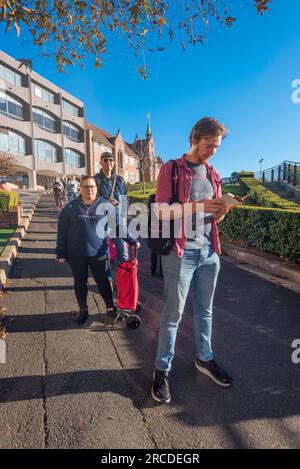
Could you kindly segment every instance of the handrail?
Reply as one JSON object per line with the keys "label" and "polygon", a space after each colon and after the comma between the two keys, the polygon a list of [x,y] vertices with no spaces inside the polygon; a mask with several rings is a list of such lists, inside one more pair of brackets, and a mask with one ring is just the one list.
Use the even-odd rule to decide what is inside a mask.
{"label": "handrail", "polygon": [[[300,185],[300,162],[294,162],[287,160],[285,160],[280,164],[267,169],[263,169],[254,173],[255,177],[258,179],[262,179],[263,183],[269,180],[271,182],[283,180],[287,180],[290,185],[296,186]],[[222,179],[222,184],[233,184],[239,181],[239,177],[227,177]],[[292,170],[290,168],[292,165]]]}

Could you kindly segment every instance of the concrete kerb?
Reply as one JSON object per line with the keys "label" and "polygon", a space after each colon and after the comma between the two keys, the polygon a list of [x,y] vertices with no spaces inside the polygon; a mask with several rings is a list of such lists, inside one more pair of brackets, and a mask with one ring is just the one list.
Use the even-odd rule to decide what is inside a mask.
{"label": "concrete kerb", "polygon": [[300,271],[287,267],[282,265],[280,261],[277,262],[271,261],[260,256],[250,253],[245,249],[238,247],[227,242],[222,242],[222,250],[224,254],[235,259],[237,263],[248,264],[261,270],[267,273],[272,276],[277,277],[288,280],[297,285],[300,286]]}
{"label": "concrete kerb", "polygon": [[32,204],[32,208],[26,211],[26,214],[22,218],[22,224],[20,224],[13,235],[9,240],[2,253],[0,257],[0,290],[6,282],[11,268],[14,260],[17,254],[17,251],[27,230],[32,217],[36,206],[40,198],[43,193],[38,193],[36,200]]}

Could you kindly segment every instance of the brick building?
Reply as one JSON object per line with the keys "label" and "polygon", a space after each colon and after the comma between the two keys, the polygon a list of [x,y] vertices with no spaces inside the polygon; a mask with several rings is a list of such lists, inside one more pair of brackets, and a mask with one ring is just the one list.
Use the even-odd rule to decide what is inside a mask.
{"label": "brick building", "polygon": [[143,180],[143,176],[146,181],[153,181],[157,179],[159,170],[163,163],[160,158],[155,156],[155,149],[154,140],[150,128],[150,123],[148,122],[147,130],[145,139],[140,139],[136,138],[133,143],[127,143],[123,138],[119,128],[115,136],[91,124],[86,122],[87,165],[87,172],[93,175],[100,171],[100,158],[102,153],[106,151],[111,152],[115,157],[115,167],[117,174],[121,175],[126,182],[134,183]]}

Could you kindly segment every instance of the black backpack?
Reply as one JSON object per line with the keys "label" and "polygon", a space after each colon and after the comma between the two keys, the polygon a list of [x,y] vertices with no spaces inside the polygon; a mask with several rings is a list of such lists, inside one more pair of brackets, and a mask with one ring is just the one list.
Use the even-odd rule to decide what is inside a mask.
{"label": "black backpack", "polygon": [[56,193],[61,192],[62,190],[61,186],[59,182],[55,182],[53,187],[53,191]]}
{"label": "black backpack", "polygon": [[[170,238],[162,238],[162,223],[161,219],[157,224],[157,218],[155,226],[158,226],[158,232],[151,232],[151,226],[152,216],[156,216],[151,212],[151,204],[155,203],[156,194],[151,194],[148,199],[148,205],[147,203],[148,213],[148,233],[147,244],[150,250],[155,253],[163,255],[166,255],[170,253],[174,242],[174,220],[170,220]],[[175,160],[172,160],[172,195],[171,204],[179,201],[178,194],[178,183],[175,189],[175,175],[179,176],[178,175],[178,170],[177,165]]]}

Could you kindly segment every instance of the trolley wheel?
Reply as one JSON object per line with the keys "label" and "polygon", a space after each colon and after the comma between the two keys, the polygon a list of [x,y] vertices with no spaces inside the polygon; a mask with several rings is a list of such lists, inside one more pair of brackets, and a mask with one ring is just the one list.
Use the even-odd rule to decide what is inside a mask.
{"label": "trolley wheel", "polygon": [[137,314],[139,314],[141,311],[141,304],[138,300],[137,305],[135,312]]}
{"label": "trolley wheel", "polygon": [[141,323],[141,322],[140,318],[136,315],[130,315],[128,319],[127,320],[127,326],[132,329],[135,329],[139,327]]}

